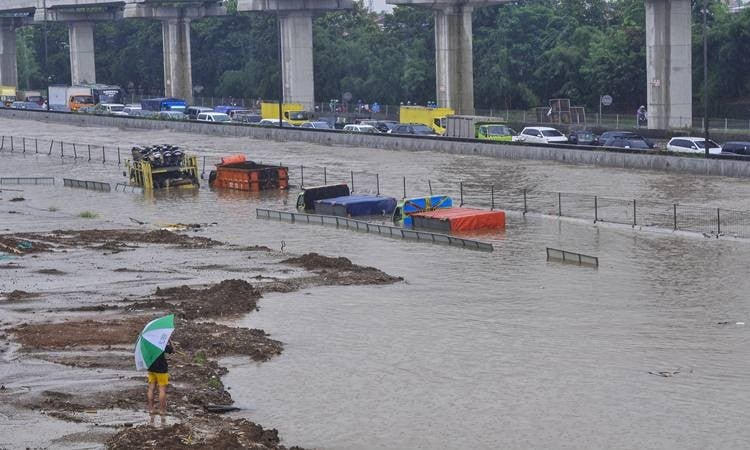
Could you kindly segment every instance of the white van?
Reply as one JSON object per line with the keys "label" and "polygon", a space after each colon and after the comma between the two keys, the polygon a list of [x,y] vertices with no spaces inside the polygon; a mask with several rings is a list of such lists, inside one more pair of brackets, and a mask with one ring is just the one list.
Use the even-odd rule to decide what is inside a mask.
{"label": "white van", "polygon": [[208,122],[221,122],[226,123],[231,122],[231,118],[228,114],[215,112],[203,112],[198,114],[197,121]]}

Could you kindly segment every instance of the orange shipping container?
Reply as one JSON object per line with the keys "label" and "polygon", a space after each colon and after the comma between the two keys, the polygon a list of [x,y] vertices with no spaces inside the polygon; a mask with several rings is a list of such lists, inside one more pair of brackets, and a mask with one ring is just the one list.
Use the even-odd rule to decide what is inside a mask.
{"label": "orange shipping container", "polygon": [[458,208],[448,208],[412,214],[411,216],[414,222],[414,228],[419,228],[445,232],[469,231],[487,229],[505,229],[505,214],[503,210],[491,211],[469,208]]}
{"label": "orange shipping container", "polygon": [[[209,183],[212,187],[241,190],[255,192],[262,190],[277,189],[288,189],[288,167],[280,166],[257,164],[252,161],[246,161],[218,165],[216,171],[212,171],[209,177]],[[236,161],[241,159],[235,156],[232,160]]]}

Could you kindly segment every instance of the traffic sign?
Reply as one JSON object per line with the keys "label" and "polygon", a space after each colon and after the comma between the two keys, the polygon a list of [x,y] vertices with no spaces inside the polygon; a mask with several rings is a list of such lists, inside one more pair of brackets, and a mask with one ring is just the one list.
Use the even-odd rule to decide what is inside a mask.
{"label": "traffic sign", "polygon": [[352,95],[350,91],[349,93],[348,91],[344,93],[343,93],[342,97],[344,101],[348,102],[349,101],[352,99]]}
{"label": "traffic sign", "polygon": [[613,100],[613,98],[609,95],[605,95],[601,97],[601,104],[605,106],[609,106],[612,104]]}

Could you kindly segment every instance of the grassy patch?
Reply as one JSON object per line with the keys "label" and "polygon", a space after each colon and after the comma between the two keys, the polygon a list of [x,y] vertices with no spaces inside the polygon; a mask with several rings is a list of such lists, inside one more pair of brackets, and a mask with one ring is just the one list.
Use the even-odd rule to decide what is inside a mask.
{"label": "grassy patch", "polygon": [[94,212],[90,211],[84,211],[79,214],[79,217],[84,218],[90,219],[98,217],[98,214]]}
{"label": "grassy patch", "polygon": [[59,208],[55,206],[51,206],[46,209],[50,212],[55,212],[59,211]]}

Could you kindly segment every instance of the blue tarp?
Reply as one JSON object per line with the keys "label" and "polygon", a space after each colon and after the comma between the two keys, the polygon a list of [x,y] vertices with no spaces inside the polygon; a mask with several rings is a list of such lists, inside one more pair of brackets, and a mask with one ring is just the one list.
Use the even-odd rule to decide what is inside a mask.
{"label": "blue tarp", "polygon": [[315,201],[315,210],[316,214],[333,215],[347,217],[371,215],[391,215],[396,205],[396,199],[391,197],[378,196],[374,195],[350,195]]}
{"label": "blue tarp", "polygon": [[413,226],[413,221],[410,214],[444,208],[449,208],[453,206],[451,197],[443,195],[434,195],[432,196],[422,197],[406,199],[402,200],[402,204],[401,219],[403,226],[408,228]]}

